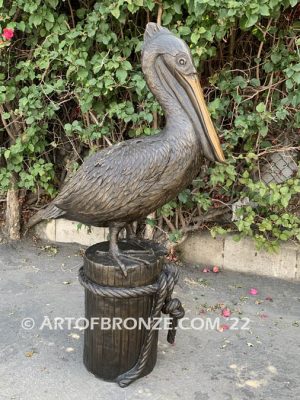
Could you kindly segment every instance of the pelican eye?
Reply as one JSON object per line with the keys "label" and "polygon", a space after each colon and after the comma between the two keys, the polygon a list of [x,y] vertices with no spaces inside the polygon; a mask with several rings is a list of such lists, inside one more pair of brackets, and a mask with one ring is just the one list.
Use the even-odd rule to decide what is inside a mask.
{"label": "pelican eye", "polygon": [[186,64],[186,60],[184,58],[180,58],[178,61],[178,63],[182,66],[184,66]]}

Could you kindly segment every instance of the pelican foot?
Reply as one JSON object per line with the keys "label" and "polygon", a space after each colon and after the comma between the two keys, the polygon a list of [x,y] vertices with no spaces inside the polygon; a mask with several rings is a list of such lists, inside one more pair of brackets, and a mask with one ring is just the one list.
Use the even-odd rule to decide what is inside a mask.
{"label": "pelican foot", "polygon": [[134,244],[140,247],[144,248],[141,244],[141,240],[134,235],[129,235],[129,236],[127,235],[125,240],[130,243]]}
{"label": "pelican foot", "polygon": [[[148,266],[152,264],[148,261],[144,259],[137,257],[136,257],[132,255],[131,254],[145,254],[149,255],[149,252],[141,251],[129,250],[125,251],[123,251],[123,252],[119,254],[119,256],[127,260],[131,261],[135,261],[141,263],[142,263]],[[129,252],[130,254],[128,254]]]}
{"label": "pelican foot", "polygon": [[126,266],[122,261],[120,257],[122,257],[122,254],[112,254],[110,253],[111,258],[115,261],[116,261],[116,262],[121,270],[121,271],[126,279],[127,276],[127,270]]}
{"label": "pelican foot", "polygon": [[132,249],[128,250],[124,250],[123,249],[122,254],[126,253],[124,254],[134,254],[147,255],[151,255],[149,256],[155,255],[154,251],[151,249],[139,250]]}
{"label": "pelican foot", "polygon": [[96,252],[97,255],[104,255],[108,256],[114,261],[117,263],[120,269],[124,276],[125,277],[127,277],[127,268],[125,264],[122,260],[122,259],[133,262],[141,263],[147,266],[151,266],[151,262],[148,261],[142,258],[139,258],[143,255],[147,255],[148,256],[155,255],[154,251],[151,249],[139,250],[129,249],[131,250],[117,251],[111,251],[107,252],[98,250]]}
{"label": "pelican foot", "polygon": [[117,263],[120,269],[124,276],[125,277],[127,277],[127,270],[126,266],[122,261],[120,257],[122,256],[122,254],[114,252],[108,252],[97,250],[96,253],[98,255],[108,255],[111,259]]}
{"label": "pelican foot", "polygon": [[[130,236],[130,237],[126,239],[126,243],[127,241],[128,243],[136,246],[141,248],[144,251],[150,251],[154,254],[153,250],[151,249],[150,249],[144,245],[142,240],[141,240],[136,237],[134,237]],[[134,251],[136,251],[135,249]]]}

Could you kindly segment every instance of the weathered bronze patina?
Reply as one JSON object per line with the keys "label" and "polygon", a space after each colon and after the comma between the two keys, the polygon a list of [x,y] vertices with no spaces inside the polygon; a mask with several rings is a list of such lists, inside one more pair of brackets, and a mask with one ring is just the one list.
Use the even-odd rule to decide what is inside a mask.
{"label": "weathered bronze patina", "polygon": [[155,136],[136,138],[114,145],[91,156],[85,161],[73,177],[63,188],[59,194],[47,208],[34,216],[28,225],[31,226],[43,219],[64,218],[95,226],[109,227],[110,235],[110,243],[109,252],[126,276],[126,261],[139,259],[133,255],[120,251],[117,243],[120,230],[130,223],[146,216],[172,199],[193,181],[197,175],[202,161],[202,155],[213,161],[224,162],[223,152],[205,103],[197,74],[188,46],[168,30],[153,23],[149,23],[145,31],[142,58],[142,67],[148,86],[162,107],[166,117],[166,124],[163,130]]}

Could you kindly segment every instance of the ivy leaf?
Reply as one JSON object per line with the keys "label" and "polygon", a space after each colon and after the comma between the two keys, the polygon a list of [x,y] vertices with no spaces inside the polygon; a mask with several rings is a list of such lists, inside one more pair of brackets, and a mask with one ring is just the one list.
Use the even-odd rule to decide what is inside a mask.
{"label": "ivy leaf", "polygon": [[285,109],[281,109],[283,108],[279,109],[276,112],[276,117],[280,120],[284,120],[288,114],[288,111]]}
{"label": "ivy leaf", "polygon": [[82,68],[80,68],[77,74],[79,78],[80,77],[83,80],[87,78],[88,74],[88,71],[86,69]]}
{"label": "ivy leaf", "polygon": [[173,6],[176,13],[180,15],[181,15],[181,4],[177,2],[174,2]]}
{"label": "ivy leaf", "polygon": [[4,156],[6,160],[9,158],[11,152],[8,148],[6,151],[5,149]]}
{"label": "ivy leaf", "polygon": [[52,8],[56,8],[58,4],[59,0],[47,0],[47,2]]}
{"label": "ivy leaf", "polygon": [[252,78],[250,81],[250,84],[255,87],[256,87],[260,86],[260,80],[256,78]]}
{"label": "ivy leaf", "polygon": [[130,62],[129,61],[125,61],[121,63],[123,64],[122,65],[123,69],[128,70],[132,70],[132,66]]}
{"label": "ivy leaf", "polygon": [[300,72],[296,72],[292,77],[293,80],[298,84],[300,84]]}
{"label": "ivy leaf", "polygon": [[84,59],[77,59],[75,62],[75,64],[79,66],[86,67],[86,63]]}
{"label": "ivy leaf", "polygon": [[186,204],[189,198],[189,194],[190,194],[189,190],[185,190],[181,192],[178,196],[179,201],[184,204]]}
{"label": "ivy leaf", "polygon": [[200,34],[195,32],[193,32],[191,36],[191,39],[192,43],[197,44],[200,37]]}
{"label": "ivy leaf", "polygon": [[282,196],[280,202],[281,200],[281,203],[284,208],[288,207],[289,203],[289,197],[287,196]]}
{"label": "ivy leaf", "polygon": [[264,16],[268,16],[270,15],[269,8],[266,4],[264,4],[260,6],[260,14]]}
{"label": "ivy leaf", "polygon": [[119,7],[117,7],[111,10],[111,13],[117,20],[120,16],[120,11]]}
{"label": "ivy leaf", "polygon": [[191,32],[190,28],[186,26],[182,27],[179,28],[179,33],[183,36],[189,35]]}
{"label": "ivy leaf", "polygon": [[25,121],[27,122],[25,123],[29,125],[33,123],[35,119],[33,118],[35,117],[32,116],[28,117]]}
{"label": "ivy leaf", "polygon": [[42,16],[38,14],[34,13],[36,14],[32,14],[29,19],[29,24],[32,25],[32,24],[36,27],[41,24],[42,20]]}
{"label": "ivy leaf", "polygon": [[[19,30],[23,32],[25,31],[26,25],[24,21],[21,21],[17,23],[17,26],[18,30]],[[1,3],[1,0],[0,1],[0,3]],[[0,5],[1,8],[1,4],[0,4]]]}
{"label": "ivy leaf", "polygon": [[165,12],[163,16],[163,21],[164,25],[169,25],[171,21],[173,16],[172,15],[170,12]]}
{"label": "ivy leaf", "polygon": [[264,103],[263,102],[259,103],[256,107],[256,111],[260,113],[262,113],[266,111],[266,107]]}
{"label": "ivy leaf", "polygon": [[10,113],[6,112],[5,111],[2,115],[2,119],[6,120],[10,118]]}
{"label": "ivy leaf", "polygon": [[273,53],[271,56],[271,59],[274,64],[277,64],[281,59],[281,54],[277,53]]}
{"label": "ivy leaf", "polygon": [[286,88],[290,90],[291,89],[292,89],[294,85],[292,80],[290,79],[289,79],[285,82],[286,84]]}
{"label": "ivy leaf", "polygon": [[263,67],[266,73],[272,72],[274,69],[274,67],[272,63],[268,61],[264,64],[264,66]]}
{"label": "ivy leaf", "polygon": [[258,15],[254,15],[256,14],[248,16],[244,26],[246,28],[248,28],[254,25],[255,25],[258,20]]}
{"label": "ivy leaf", "polygon": [[118,69],[116,72],[116,76],[121,83],[124,83],[127,77],[127,71],[123,69]]}

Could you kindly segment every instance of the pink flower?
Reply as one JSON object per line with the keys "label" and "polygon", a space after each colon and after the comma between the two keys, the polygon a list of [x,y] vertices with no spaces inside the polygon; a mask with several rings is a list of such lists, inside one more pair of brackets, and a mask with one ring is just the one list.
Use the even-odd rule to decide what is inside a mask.
{"label": "pink flower", "polygon": [[225,308],[221,311],[223,312],[221,313],[223,317],[229,317],[231,316],[231,312],[229,308]]}
{"label": "pink flower", "polygon": [[223,324],[219,326],[218,331],[221,332],[225,331],[230,329],[230,326],[226,324]]}
{"label": "pink flower", "polygon": [[256,288],[252,288],[248,291],[248,295],[249,294],[254,296],[258,294],[258,290]]}
{"label": "pink flower", "polygon": [[219,272],[219,267],[218,266],[214,266],[213,268],[213,272],[215,273],[219,273],[220,271]]}
{"label": "pink flower", "polygon": [[11,40],[13,38],[14,34],[14,30],[11,28],[4,28],[3,31],[2,36],[7,40]]}
{"label": "pink flower", "polygon": [[202,272],[205,273],[209,273],[210,271],[210,269],[208,268],[204,268]]}

